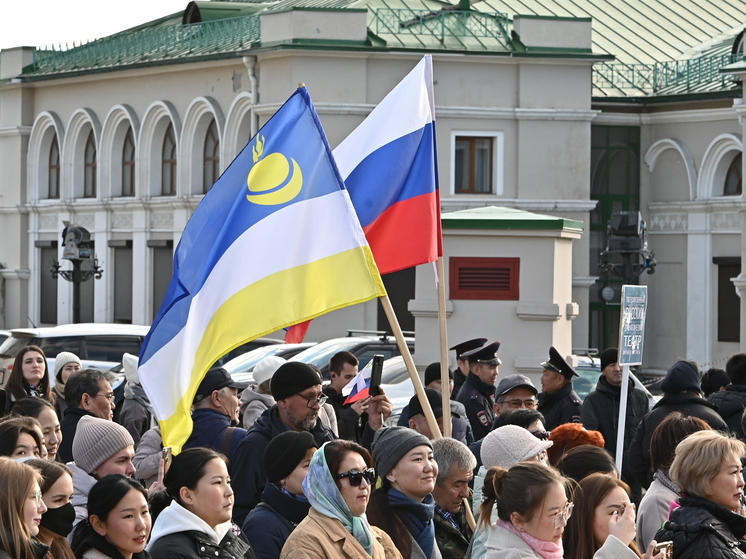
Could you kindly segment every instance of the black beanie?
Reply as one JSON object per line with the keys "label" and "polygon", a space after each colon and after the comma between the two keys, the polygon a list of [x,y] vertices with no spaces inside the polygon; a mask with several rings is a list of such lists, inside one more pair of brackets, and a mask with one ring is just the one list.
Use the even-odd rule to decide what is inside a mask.
{"label": "black beanie", "polygon": [[298,361],[289,361],[279,367],[272,378],[271,389],[272,395],[275,401],[279,401],[299,393],[313,386],[320,385],[322,382],[318,373],[309,365]]}
{"label": "black beanie", "polygon": [[[425,370],[424,377],[424,386],[426,387],[432,382],[437,380],[441,380],[441,364],[438,362],[434,362],[427,366]],[[449,368],[448,373],[449,379],[454,379],[453,374]]]}
{"label": "black beanie", "polygon": [[289,476],[299,464],[310,448],[316,447],[316,443],[311,433],[307,432],[286,431],[273,438],[265,449],[263,460],[265,471],[268,481],[275,483]]}
{"label": "black beanie", "polygon": [[667,394],[676,394],[686,391],[701,392],[699,372],[689,361],[678,361],[668,370],[660,386],[661,390]]}
{"label": "black beanie", "polygon": [[618,352],[617,348],[607,348],[601,353],[600,358],[600,368],[602,372],[608,365],[618,362]]}

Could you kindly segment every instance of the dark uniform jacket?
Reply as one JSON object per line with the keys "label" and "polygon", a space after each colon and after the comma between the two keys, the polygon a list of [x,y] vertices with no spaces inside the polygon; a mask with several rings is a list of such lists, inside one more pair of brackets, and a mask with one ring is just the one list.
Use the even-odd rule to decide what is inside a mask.
{"label": "dark uniform jacket", "polygon": [[[259,503],[267,480],[263,460],[264,452],[271,439],[290,429],[280,420],[277,404],[264,412],[256,421],[241,442],[236,454],[236,461],[232,468],[233,473],[234,504],[233,519],[236,524],[243,525],[245,519],[249,512]],[[337,438],[331,430],[323,425],[321,421],[317,420],[316,425],[309,431],[314,437],[317,447],[321,447],[323,443]]]}
{"label": "dark uniform jacket", "polygon": [[440,513],[436,506],[434,517],[435,532],[436,544],[441,553],[443,559],[464,559],[470,543],[473,533],[468,524],[463,503],[460,510],[455,519],[460,526],[460,530],[458,530],[444,517]]}
{"label": "dark uniform jacket", "polygon": [[550,394],[542,392],[538,394],[539,402],[538,409],[544,416],[546,425],[546,430],[550,431],[560,425],[567,423],[580,422],[582,402],[573,389],[572,383],[570,382],[557,391]]}
{"label": "dark uniform jacket", "polygon": [[741,419],[744,409],[746,409],[746,385],[729,385],[724,390],[712,393],[707,399],[717,407],[719,414],[727,424],[730,431],[742,440],[746,440],[746,436],[743,431],[741,425]]}
{"label": "dark uniform jacket", "polygon": [[466,414],[472,429],[474,439],[477,440],[484,438],[490,431],[491,425],[495,418],[495,413],[493,407],[496,387],[485,383],[473,374],[469,374],[457,397],[457,401],[463,404],[466,410]]}
{"label": "dark uniform jacket", "polygon": [[675,411],[680,412],[685,415],[697,417],[703,420],[716,430],[727,431],[727,425],[717,412],[717,407],[694,393],[685,392],[677,394],[666,394],[641,421],[628,449],[630,473],[647,489],[652,480],[650,457],[650,440],[653,432],[666,416]]}
{"label": "dark uniform jacket", "polygon": [[329,385],[325,385],[322,391],[329,398],[329,402],[333,408],[337,419],[338,433],[340,439],[349,440],[360,444],[368,418],[366,412],[360,415],[349,405],[344,405],[345,397]]}
{"label": "dark uniform jacket", "polygon": [[61,462],[65,463],[73,461],[72,450],[72,445],[77,428],[78,423],[83,416],[93,416],[93,414],[81,408],[76,408],[68,407],[65,411],[63,419],[60,423],[62,436],[62,441],[59,446],[58,453],[58,458]]}
{"label": "dark uniform jacket", "polygon": [[451,397],[455,399],[458,395],[462,387],[466,380],[466,375],[464,375],[462,371],[457,367],[454,371],[454,388]]}
{"label": "dark uniform jacket", "polygon": [[285,542],[295,528],[308,514],[310,502],[288,495],[273,483],[267,483],[263,491],[261,503],[250,512],[245,521],[243,527],[244,533],[251,543],[257,559],[278,559]]}
{"label": "dark uniform jacket", "polygon": [[746,534],[746,519],[709,500],[692,497],[684,497],[679,500],[681,507],[672,512],[671,517],[656,534],[655,538],[657,542],[673,541],[673,559],[746,559],[746,543],[743,539]]}
{"label": "dark uniform jacket", "polygon": [[195,530],[167,534],[158,539],[153,545],[150,551],[151,556],[156,559],[255,559],[253,549],[241,535],[236,535],[233,530],[229,530],[217,546],[205,533]]}
{"label": "dark uniform jacket", "polygon": [[[614,386],[609,383],[605,376],[601,375],[594,391],[589,394],[583,402],[580,419],[586,429],[600,431],[604,437],[606,449],[610,452],[612,456],[616,456],[616,450],[619,410],[621,395],[621,386]],[[639,424],[645,415],[650,411],[648,398],[644,391],[634,387],[634,382],[630,380],[628,394],[624,441],[625,448],[629,447]]]}
{"label": "dark uniform jacket", "polygon": [[229,434],[230,439],[226,441],[226,431],[232,425],[229,417],[216,410],[204,408],[193,410],[192,416],[193,424],[192,433],[184,445],[184,449],[199,447],[206,447],[227,455],[228,460],[229,472],[233,479],[239,480],[240,473],[235,468],[235,461],[239,446],[247,434],[247,430],[236,426]]}

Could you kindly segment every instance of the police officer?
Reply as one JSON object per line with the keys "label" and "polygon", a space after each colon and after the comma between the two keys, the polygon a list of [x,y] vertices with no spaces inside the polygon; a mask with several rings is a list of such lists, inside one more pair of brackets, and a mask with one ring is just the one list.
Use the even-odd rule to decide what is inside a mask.
{"label": "police officer", "polygon": [[487,338],[478,338],[466,341],[453,346],[450,350],[455,351],[457,360],[457,368],[454,373],[454,388],[452,392],[452,398],[456,398],[469,373],[469,362],[467,357],[463,357],[464,353],[474,349],[481,348],[487,342]]}
{"label": "police officer", "polygon": [[461,355],[469,360],[469,373],[456,399],[465,406],[466,414],[472,428],[474,439],[479,440],[487,435],[495,418],[495,413],[493,407],[496,381],[498,374],[498,366],[501,362],[497,354],[501,342],[495,342],[466,352]]}
{"label": "police officer", "polygon": [[579,422],[580,418],[582,402],[573,389],[572,382],[572,376],[579,376],[566,362],[554,347],[550,347],[549,354],[549,360],[541,364],[543,369],[541,377],[542,392],[538,395],[539,401],[538,410],[544,415],[546,422],[546,429],[550,431],[559,425],[572,422]]}

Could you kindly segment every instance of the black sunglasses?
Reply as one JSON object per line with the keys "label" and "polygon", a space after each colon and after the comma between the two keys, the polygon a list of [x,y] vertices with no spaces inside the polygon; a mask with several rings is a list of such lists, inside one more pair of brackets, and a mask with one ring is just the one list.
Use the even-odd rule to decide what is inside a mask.
{"label": "black sunglasses", "polygon": [[361,472],[360,470],[354,469],[344,473],[338,474],[337,478],[340,479],[345,478],[349,478],[350,485],[354,487],[358,487],[364,478],[369,486],[373,485],[376,479],[375,469],[370,468]]}

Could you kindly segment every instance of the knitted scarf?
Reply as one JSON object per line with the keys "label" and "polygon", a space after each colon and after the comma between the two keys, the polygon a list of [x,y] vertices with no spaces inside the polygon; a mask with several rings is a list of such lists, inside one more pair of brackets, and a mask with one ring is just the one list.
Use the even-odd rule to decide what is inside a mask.
{"label": "knitted scarf", "polygon": [[523,531],[518,530],[509,522],[498,519],[496,524],[515,534],[525,542],[537,553],[544,559],[563,559],[563,550],[562,541],[558,544],[551,542],[538,539]]}
{"label": "knitted scarf", "polygon": [[678,495],[681,493],[675,484],[669,477],[663,469],[659,468],[654,475],[654,479],[655,479],[665,487],[673,492]]}
{"label": "knitted scarf", "polygon": [[426,557],[431,557],[435,541],[434,514],[434,499],[430,494],[420,503],[414,501],[394,488],[388,490],[388,501],[424,553]]}

